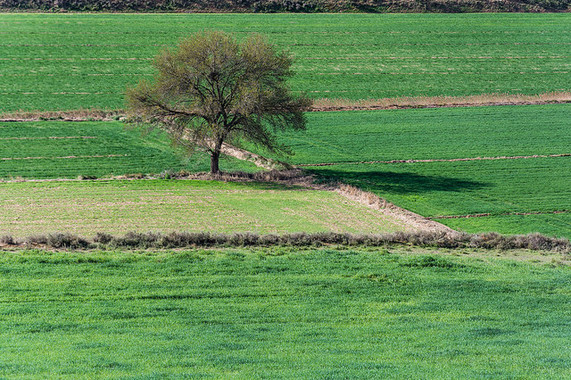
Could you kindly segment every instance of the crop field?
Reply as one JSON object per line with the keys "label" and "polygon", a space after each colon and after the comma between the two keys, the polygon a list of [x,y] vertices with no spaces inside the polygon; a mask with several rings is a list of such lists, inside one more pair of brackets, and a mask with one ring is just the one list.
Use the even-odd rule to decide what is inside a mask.
{"label": "crop field", "polygon": [[[157,133],[143,134],[139,130],[126,129],[122,122],[76,122],[42,121],[34,122],[0,123],[0,179],[29,178],[35,179],[56,178],[75,178],[79,176],[107,177],[112,175],[135,174],[159,174],[166,171],[178,171],[183,170],[204,171],[209,169],[208,157],[203,154],[196,154],[185,160],[182,152],[176,152],[165,136]],[[224,156],[222,164],[237,170],[256,170],[251,164]]]}
{"label": "crop field", "polygon": [[571,34],[567,26],[571,16],[564,14],[302,14],[4,14],[0,14],[0,112],[19,110],[61,110],[85,108],[115,109],[124,107],[123,96],[126,87],[153,75],[152,58],[163,48],[175,46],[180,39],[202,29],[221,29],[242,36],[254,32],[264,34],[281,49],[288,49],[296,58],[294,69],[296,75],[291,82],[294,90],[306,92],[312,97],[362,99],[409,96],[467,95],[489,93],[536,94],[555,91],[569,91],[570,78]]}
{"label": "crop field", "polygon": [[[571,182],[570,157],[511,160],[399,164],[345,165],[323,167],[315,170],[321,175],[335,179],[341,179],[345,182],[375,193],[400,206],[459,230],[476,233],[493,231],[508,234],[539,232],[550,235],[571,237],[571,194],[569,186]],[[516,213],[540,215],[512,215]]]}
{"label": "crop field", "polygon": [[2,209],[0,216],[1,234],[24,237],[40,233],[61,232],[70,232],[85,236],[92,236],[99,232],[118,234],[130,231],[174,232],[179,231],[224,233],[247,231],[258,233],[325,232],[376,233],[412,230],[403,221],[387,216],[382,212],[348,200],[335,192],[308,190],[281,185],[253,183],[228,183],[212,181],[182,180],[142,180],[126,181],[113,180],[105,181],[0,183],[0,202]]}
{"label": "crop field", "polygon": [[356,163],[364,161],[418,160],[458,159],[465,158],[571,154],[571,104],[545,105],[445,108],[369,111],[315,112],[308,114],[308,130],[302,133],[296,132],[281,135],[282,141],[292,147],[295,153],[290,161],[295,164],[346,163]]}
{"label": "crop field", "polygon": [[[372,192],[400,206],[462,231],[473,232],[529,233],[540,232],[551,235],[571,237],[570,201],[571,145],[570,104],[555,105],[513,106],[375,111],[309,113],[308,132],[282,135],[282,140],[293,147],[295,154],[290,161],[320,176],[348,183]],[[0,178],[75,178],[80,175],[101,177],[114,174],[159,173],[169,170],[208,170],[208,160],[204,155],[195,155],[186,161],[175,154],[161,135],[142,137],[138,131],[125,130],[120,122],[37,122],[37,123],[0,123],[0,140],[8,143],[0,146]],[[228,159],[222,163],[223,170],[256,170],[252,166],[239,160]],[[151,219],[139,215],[148,222],[140,223],[141,230],[157,228]],[[33,223],[24,227],[19,233],[33,231]],[[70,227],[74,224],[67,221],[53,225]],[[289,231],[293,230],[270,227],[268,231]],[[321,163],[337,163],[329,166],[310,166]],[[24,186],[21,190],[23,197],[30,188]],[[46,219],[41,231],[50,226]],[[425,160],[420,162],[397,162],[408,160]],[[118,226],[109,225],[114,231],[121,230]],[[54,203],[53,199],[39,202]]]}
{"label": "crop field", "polygon": [[571,365],[568,351],[571,288],[568,268],[502,259],[471,252],[473,257],[456,257],[433,251],[339,250],[272,249],[248,250],[198,250],[178,252],[47,252],[37,250],[1,253],[0,260],[2,279],[0,286],[0,377],[45,378],[305,378],[450,378],[569,378]]}
{"label": "crop field", "polygon": [[[239,39],[255,31],[294,55],[292,90],[336,104],[384,98],[465,96],[485,94],[535,95],[571,91],[571,14],[0,14],[0,116],[10,119],[13,112],[71,110],[87,116],[88,121],[0,121],[0,378],[316,378],[571,378],[569,349],[571,281],[568,253],[422,248],[412,246],[295,248],[288,246],[175,250],[118,250],[50,251],[10,246],[8,240],[61,231],[91,238],[98,232],[120,235],[129,231],[281,234],[297,232],[383,233],[416,229],[406,213],[367,207],[348,194],[284,184],[170,179],[172,172],[209,170],[207,154],[186,155],[163,135],[124,128],[119,116],[113,121],[94,121],[89,110],[123,110],[125,89],[153,75],[152,58],[194,32],[213,28],[235,33]],[[393,203],[459,231],[516,234],[537,232],[571,239],[571,104],[533,105],[307,113],[308,131],[278,137],[296,153],[288,161],[312,173],[319,184],[346,183],[371,192]],[[223,171],[259,171],[255,165],[225,156],[220,165]],[[252,146],[244,147],[259,154],[272,156]],[[134,179],[148,175],[163,179]]]}
{"label": "crop field", "polygon": [[[291,161],[321,176],[351,184],[372,192],[400,206],[462,231],[473,232],[527,233],[536,232],[571,237],[571,187],[571,106],[567,104],[555,105],[516,106],[315,113],[309,114],[309,125],[307,133],[283,135],[284,141],[292,146],[296,154]],[[472,215],[489,214],[468,218],[440,218]],[[336,165],[313,166],[328,163]]]}

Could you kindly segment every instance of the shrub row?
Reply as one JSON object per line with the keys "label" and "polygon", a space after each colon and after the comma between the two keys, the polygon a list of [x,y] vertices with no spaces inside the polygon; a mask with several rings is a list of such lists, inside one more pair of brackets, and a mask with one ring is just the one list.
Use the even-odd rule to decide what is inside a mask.
{"label": "shrub row", "polygon": [[176,11],[275,12],[328,12],[349,11],[372,12],[445,12],[449,13],[470,12],[553,12],[569,10],[570,5],[568,0],[506,0],[502,1],[486,0],[218,0],[214,1],[202,0],[51,0],[0,0],[0,9],[19,10],[68,11],[115,11],[119,12],[138,11],[157,11],[161,12]]}
{"label": "shrub row", "polygon": [[411,233],[399,232],[387,234],[356,234],[325,232],[321,233],[294,233],[278,235],[274,234],[261,235],[253,233],[215,234],[207,232],[175,232],[167,234],[130,232],[122,236],[115,236],[105,233],[98,233],[91,240],[67,233],[57,233],[45,235],[34,235],[21,240],[8,236],[0,237],[0,244],[19,246],[42,246],[60,249],[119,248],[174,248],[219,247],[287,246],[302,247],[330,245],[355,246],[368,246],[373,247],[393,245],[410,245],[424,247],[457,248],[476,248],[505,250],[520,249],[551,251],[566,253],[571,253],[571,242],[567,239],[550,237],[539,234],[517,235],[508,236],[495,233],[474,234],[431,232],[415,232]]}

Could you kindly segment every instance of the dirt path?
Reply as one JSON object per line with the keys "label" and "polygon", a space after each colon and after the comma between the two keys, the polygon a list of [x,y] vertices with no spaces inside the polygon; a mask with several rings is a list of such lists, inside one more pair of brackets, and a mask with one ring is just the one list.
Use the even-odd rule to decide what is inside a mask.
{"label": "dirt path", "polygon": [[449,234],[453,234],[457,232],[449,227],[435,221],[392,204],[372,193],[364,191],[353,186],[340,184],[328,189],[336,192],[345,197],[351,200],[362,204],[379,211],[386,215],[398,220],[402,221],[404,225],[410,226],[421,231],[438,232]]}
{"label": "dirt path", "polygon": [[346,165],[376,164],[386,164],[409,163],[420,163],[443,162],[473,161],[486,160],[504,160],[540,158],[567,157],[571,156],[571,153],[563,153],[565,154],[543,155],[512,156],[484,157],[465,158],[445,159],[436,159],[404,160],[371,161],[340,162],[334,163],[299,164],[295,166],[302,167],[318,167],[323,166]]}
{"label": "dirt path", "polygon": [[[355,111],[418,108],[467,107],[482,106],[523,105],[555,104],[571,103],[571,92],[564,91],[545,93],[536,95],[488,94],[455,97],[451,96],[421,97],[409,97],[374,99],[353,100],[347,99],[315,99],[311,111],[315,112],[338,111]],[[23,122],[47,120],[62,121],[103,121],[122,120],[125,116],[124,110],[99,110],[79,109],[81,110],[52,111],[6,112],[0,114],[0,122]]]}
{"label": "dirt path", "polygon": [[98,155],[76,156],[70,156],[48,157],[16,157],[4,158],[0,158],[0,161],[25,160],[29,160],[50,159],[73,159],[96,158],[101,158],[122,157],[126,157],[130,155],[126,154],[113,154],[111,155]]}
{"label": "dirt path", "polygon": [[557,214],[561,214],[568,213],[570,210],[555,210],[557,211],[537,212],[517,212],[494,214],[488,213],[461,215],[438,216],[426,218],[431,220],[440,219],[453,219],[470,218],[474,218],[494,216],[511,216],[520,215],[524,216],[531,215],[542,215]]}

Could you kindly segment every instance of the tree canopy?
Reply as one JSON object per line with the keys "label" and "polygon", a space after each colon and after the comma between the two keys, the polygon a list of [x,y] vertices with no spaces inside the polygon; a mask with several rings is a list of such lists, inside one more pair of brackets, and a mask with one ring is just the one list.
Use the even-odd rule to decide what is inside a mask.
{"label": "tree canopy", "polygon": [[286,53],[278,51],[261,35],[251,35],[240,43],[232,35],[218,31],[204,31],[181,42],[177,48],[164,50],[155,58],[154,63],[157,73],[153,81],[142,81],[135,87],[128,90],[127,97],[130,120],[165,130],[178,143],[207,151],[211,157],[211,173],[219,173],[219,159],[223,142],[238,146],[244,141],[266,148],[270,152],[288,152],[287,148],[277,142],[275,132],[286,129],[303,130],[307,124],[304,113],[312,103],[307,97],[293,95],[287,84],[287,79],[293,75],[291,68],[292,58]]}

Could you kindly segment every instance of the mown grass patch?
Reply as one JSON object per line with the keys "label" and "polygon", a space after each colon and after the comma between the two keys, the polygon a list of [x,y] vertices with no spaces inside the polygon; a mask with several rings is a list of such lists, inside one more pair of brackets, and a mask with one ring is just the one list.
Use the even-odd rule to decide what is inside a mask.
{"label": "mown grass patch", "polygon": [[206,231],[222,233],[237,232],[274,233],[297,232],[337,232],[376,233],[409,230],[403,221],[394,219],[379,211],[346,199],[334,192],[309,190],[281,185],[264,183],[228,183],[212,181],[178,180],[144,180],[128,181],[113,180],[105,181],[0,183],[0,203],[4,206],[0,218],[0,235],[13,235],[18,237],[55,232],[69,232],[90,237],[99,232],[116,234],[131,231],[154,231],[158,232],[187,231],[195,232]]}
{"label": "mown grass patch", "polygon": [[569,35],[566,28],[570,16],[559,14],[312,14],[47,14],[1,14],[2,38],[0,68],[0,111],[35,110],[65,110],[83,108],[115,109],[124,107],[123,96],[126,87],[153,75],[151,60],[162,48],[175,46],[180,39],[202,29],[217,29],[235,33],[240,37],[250,33],[262,33],[280,48],[289,50],[297,58],[294,69],[297,74],[291,81],[293,89],[317,98],[374,99],[389,97],[454,95],[458,96],[489,93],[534,94],[556,91],[569,91]]}
{"label": "mown grass patch", "polygon": [[467,257],[442,256],[435,252],[423,251],[351,250],[245,249],[144,252],[46,252],[37,250],[1,253],[0,312],[0,376],[36,378],[55,377],[183,377],[300,378],[346,377],[359,378],[441,378],[453,375],[464,378],[503,377],[567,378],[571,373],[571,365],[567,351],[570,289],[569,268],[525,263],[485,256]]}

